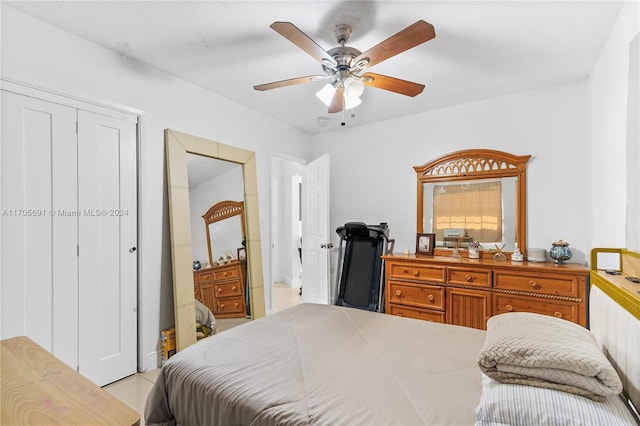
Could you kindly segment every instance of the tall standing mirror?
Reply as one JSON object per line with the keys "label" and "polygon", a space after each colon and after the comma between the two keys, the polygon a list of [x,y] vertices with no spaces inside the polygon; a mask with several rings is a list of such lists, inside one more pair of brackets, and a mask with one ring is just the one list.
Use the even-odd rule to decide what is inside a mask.
{"label": "tall standing mirror", "polygon": [[526,165],[530,156],[517,156],[496,150],[475,149],[454,152],[414,168],[417,174],[417,233],[435,233],[435,255],[449,255],[454,247],[466,247],[471,242],[477,242],[488,252],[495,248],[500,248],[506,252],[513,252],[517,247],[524,255],[526,248]]}
{"label": "tall standing mirror", "polygon": [[[254,318],[265,316],[265,310],[255,160],[255,153],[168,129],[165,132],[173,271],[174,305],[177,351],[181,350],[196,342],[196,328],[194,300],[196,296],[221,318],[250,315]],[[216,286],[198,286],[213,276],[217,278],[230,277]],[[222,294],[209,294],[203,289],[217,288]],[[215,179],[220,173],[226,173],[222,179]],[[196,262],[200,269],[194,270]]]}

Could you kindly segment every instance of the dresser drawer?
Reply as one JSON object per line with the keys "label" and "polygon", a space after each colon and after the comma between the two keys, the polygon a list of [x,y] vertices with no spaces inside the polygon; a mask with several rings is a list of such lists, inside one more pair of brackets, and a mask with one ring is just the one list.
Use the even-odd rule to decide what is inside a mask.
{"label": "dresser drawer", "polygon": [[197,283],[210,282],[214,280],[214,275],[213,271],[208,271],[210,272],[200,272],[194,273],[194,283]]}
{"label": "dresser drawer", "polygon": [[507,273],[495,272],[495,282],[494,286],[497,288],[524,291],[534,293],[546,294],[571,297],[578,297],[580,281],[578,277],[574,276],[569,276],[555,275],[551,276],[543,274],[519,275]]}
{"label": "dresser drawer", "polygon": [[391,277],[399,279],[406,279],[421,280],[438,283],[445,283],[445,266],[429,266],[413,264],[397,264],[393,263],[389,265]]}
{"label": "dresser drawer", "polygon": [[244,312],[244,299],[241,297],[230,297],[232,298],[217,299],[217,313],[221,314],[234,313],[239,313]]}
{"label": "dresser drawer", "polygon": [[494,314],[498,314],[512,312],[532,312],[562,318],[574,322],[579,323],[578,307],[578,303],[523,296],[519,296],[494,294],[495,305]]}
{"label": "dresser drawer", "polygon": [[445,323],[445,313],[442,311],[438,311],[426,310],[401,306],[390,304],[388,314],[402,317],[411,318],[429,321],[434,322]]}
{"label": "dresser drawer", "polygon": [[470,285],[482,287],[492,287],[492,274],[491,270],[466,268],[448,267],[447,272],[448,278],[447,282],[450,284]]}
{"label": "dresser drawer", "polygon": [[401,283],[391,281],[389,285],[387,296],[390,303],[394,303],[432,309],[444,310],[444,288],[435,286],[416,284]]}
{"label": "dresser drawer", "polygon": [[215,280],[222,280],[234,278],[240,277],[239,276],[238,268],[233,267],[235,268],[224,269],[219,271],[214,271],[214,276]]}
{"label": "dresser drawer", "polygon": [[215,283],[215,293],[217,298],[223,297],[234,296],[242,296],[242,290],[239,279],[234,281],[222,283]]}

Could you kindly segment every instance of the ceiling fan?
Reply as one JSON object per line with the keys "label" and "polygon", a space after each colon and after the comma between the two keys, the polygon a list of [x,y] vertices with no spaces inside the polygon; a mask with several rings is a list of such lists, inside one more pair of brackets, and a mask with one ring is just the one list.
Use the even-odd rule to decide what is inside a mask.
{"label": "ceiling fan", "polygon": [[333,78],[328,112],[334,113],[349,109],[348,101],[359,97],[364,89],[364,85],[390,91],[412,97],[422,93],[424,85],[384,75],[363,71],[385,60],[436,37],[433,25],[420,20],[364,52],[346,45],[351,35],[351,27],[345,24],[337,25],[335,30],[338,46],[326,51],[308,36],[290,22],[274,22],[270,27],[321,63],[324,75],[312,75],[268,83],[254,86],[254,90],[263,91],[325,79]]}

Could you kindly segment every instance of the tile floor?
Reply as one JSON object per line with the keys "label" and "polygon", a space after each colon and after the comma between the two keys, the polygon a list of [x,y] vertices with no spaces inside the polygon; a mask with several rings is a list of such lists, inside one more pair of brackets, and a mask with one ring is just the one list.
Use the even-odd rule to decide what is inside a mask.
{"label": "tile floor", "polygon": [[[161,371],[160,369],[156,369],[142,373],[138,373],[108,385],[104,387],[105,390],[135,410],[140,414],[141,425],[144,425],[144,408],[147,396]],[[272,312],[277,312],[297,304],[301,303],[301,297],[297,288],[289,288],[285,283],[274,283],[272,295]],[[217,319],[217,333],[222,332],[250,320],[242,318],[237,319]]]}
{"label": "tile floor", "polygon": [[272,312],[277,312],[300,303],[302,298],[299,288],[290,288],[286,283],[275,282],[272,286]]}

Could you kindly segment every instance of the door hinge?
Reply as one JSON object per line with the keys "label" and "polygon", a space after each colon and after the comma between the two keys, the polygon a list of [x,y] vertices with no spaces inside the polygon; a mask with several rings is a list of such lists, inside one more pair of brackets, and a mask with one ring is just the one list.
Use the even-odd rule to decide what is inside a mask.
{"label": "door hinge", "polygon": [[79,125],[77,120],[75,124],[76,129],[76,133],[78,133]]}
{"label": "door hinge", "polygon": [[77,257],[79,257],[79,245],[77,245]]}

